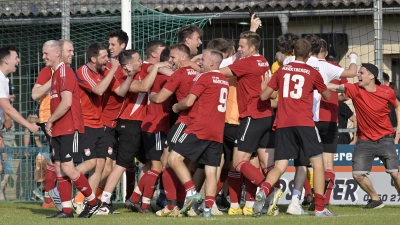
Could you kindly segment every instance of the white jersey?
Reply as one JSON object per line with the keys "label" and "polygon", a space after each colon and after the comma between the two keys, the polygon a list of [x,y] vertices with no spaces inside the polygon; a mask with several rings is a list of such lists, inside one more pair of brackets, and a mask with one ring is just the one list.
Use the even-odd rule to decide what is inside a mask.
{"label": "white jersey", "polygon": [[[319,71],[326,85],[332,81],[333,80],[339,80],[342,73],[343,73],[344,69],[338,66],[332,64],[324,60],[320,60],[317,58],[313,56],[312,56],[308,59],[307,64],[311,66],[318,71]],[[313,111],[314,116],[313,117],[314,121],[317,122],[319,121],[319,113],[321,97],[321,93],[320,95],[317,90],[314,90]],[[291,57],[286,58],[283,63],[285,65],[291,62],[295,61],[295,56],[291,56]]]}
{"label": "white jersey", "polygon": [[230,57],[223,59],[221,63],[219,68],[223,68],[228,66],[232,64],[233,64],[233,59],[231,55]]}

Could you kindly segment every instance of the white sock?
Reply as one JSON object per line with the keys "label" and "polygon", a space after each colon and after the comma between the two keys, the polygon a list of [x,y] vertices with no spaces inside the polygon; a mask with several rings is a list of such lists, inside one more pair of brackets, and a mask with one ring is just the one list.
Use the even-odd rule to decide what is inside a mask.
{"label": "white sock", "polygon": [[191,189],[186,192],[186,197],[190,197],[198,193],[197,192],[195,189]]}
{"label": "white sock", "polygon": [[239,208],[239,203],[235,202],[237,203],[230,203],[230,207],[235,209]]}
{"label": "white sock", "polygon": [[249,208],[253,208],[254,205],[254,201],[246,201],[245,206]]}
{"label": "white sock", "polygon": [[299,196],[297,195],[292,195],[291,203],[297,205],[299,204]]}
{"label": "white sock", "polygon": [[109,192],[103,191],[101,199],[102,202],[107,202],[105,203],[110,204],[111,202],[111,195],[113,195]]}

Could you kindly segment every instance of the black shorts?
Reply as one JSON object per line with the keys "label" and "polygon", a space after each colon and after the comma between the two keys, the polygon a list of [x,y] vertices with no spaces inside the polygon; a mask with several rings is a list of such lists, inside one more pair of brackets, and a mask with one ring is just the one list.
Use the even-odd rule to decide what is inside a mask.
{"label": "black shorts", "polygon": [[45,137],[47,141],[49,144],[49,148],[50,158],[53,163],[54,163],[54,157],[53,159],[52,149],[51,138],[46,131],[45,126],[46,128],[46,123],[39,123],[39,125],[41,129],[45,135]]}
{"label": "black shorts", "polygon": [[142,121],[132,120],[128,120],[118,119],[117,125],[116,129],[119,140],[118,141],[118,146],[116,160],[116,164],[127,169],[134,160],[137,155],[140,148],[141,138],[141,125]]}
{"label": "black shorts", "polygon": [[[276,133],[275,159],[276,160],[282,160],[297,159],[308,158],[319,155],[323,153],[323,147],[319,137],[317,128],[315,127],[296,126],[296,127],[277,128]],[[307,165],[301,165],[306,167]]]}
{"label": "black shorts", "polygon": [[166,141],[167,139],[167,144],[169,148],[169,151],[173,150],[178,139],[183,133],[186,128],[186,125],[182,122],[177,124],[176,124],[172,126],[167,136]]}
{"label": "black shorts", "polygon": [[116,130],[117,129],[106,126],[104,126],[103,129],[104,130],[105,144],[107,151],[105,152],[107,152],[106,156],[111,159],[114,160],[116,160],[116,156],[118,147],[118,144],[116,136]]}
{"label": "black shorts", "polygon": [[143,132],[142,133],[142,137],[144,145],[145,155],[147,160],[155,160],[160,161],[163,151],[163,150],[166,146],[165,142],[166,138],[166,136],[164,132],[153,133]]}
{"label": "black shorts", "polygon": [[237,133],[236,138],[238,149],[239,151],[252,153],[257,151],[258,148],[271,148],[274,144],[274,139],[271,133],[272,126],[274,121],[274,116],[267,117],[258,119],[254,119],[250,117],[243,118],[240,123]]}
{"label": "black shorts", "polygon": [[85,132],[82,139],[83,141],[83,151],[82,153],[84,160],[88,160],[96,158],[100,158],[105,159],[107,155],[108,148],[104,130],[103,128],[96,128],[86,127],[85,125]]}
{"label": "black shorts", "polygon": [[222,152],[223,152],[222,148],[222,144],[214,141],[204,140],[199,140],[195,134],[182,134],[175,146],[174,151],[180,154],[186,158],[188,158],[193,161],[201,164],[218,167],[220,165]]}
{"label": "black shorts", "polygon": [[53,157],[55,161],[60,161],[61,163],[73,161],[74,163],[78,163],[82,162],[82,153],[83,149],[82,134],[80,134],[76,130],[74,134],[63,135],[51,138],[52,152]]}
{"label": "black shorts", "polygon": [[338,137],[337,139],[338,130],[337,123],[335,122],[329,122],[319,121],[321,122],[316,122],[316,126],[318,129],[319,134],[324,148],[324,152],[329,153],[336,153],[337,151]]}
{"label": "black shorts", "polygon": [[237,132],[239,125],[225,123],[224,133],[223,146],[223,150],[225,162],[230,162],[232,161],[233,151],[234,147],[237,147],[236,143],[235,143]]}

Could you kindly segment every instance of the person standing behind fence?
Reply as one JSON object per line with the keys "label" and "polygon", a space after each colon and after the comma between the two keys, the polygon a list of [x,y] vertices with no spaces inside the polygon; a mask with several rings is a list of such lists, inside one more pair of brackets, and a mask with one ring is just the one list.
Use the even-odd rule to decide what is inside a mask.
{"label": "person standing behind fence", "polygon": [[82,112],[80,102],[79,89],[76,76],[73,70],[62,62],[61,42],[52,40],[46,42],[43,47],[43,57],[47,66],[51,67],[54,71],[53,77],[51,83],[50,93],[51,97],[50,104],[51,115],[46,124],[46,131],[51,137],[52,147],[52,152],[55,162],[55,167],[63,210],[47,218],[73,218],[71,196],[73,182],[77,189],[83,193],[87,199],[87,203],[84,211],[78,216],[81,218],[89,218],[101,205],[101,201],[96,199],[86,177],[75,168],[74,163],[81,161],[80,143],[79,139],[84,130]]}
{"label": "person standing behind fence", "polygon": [[379,157],[386,169],[386,172],[390,174],[393,180],[396,190],[400,195],[400,179],[398,176],[398,157],[395,145],[399,142],[400,136],[400,129],[399,125],[395,134],[388,115],[390,112],[388,104],[394,105],[397,111],[397,119],[400,119],[400,105],[393,90],[389,87],[382,85],[378,78],[379,70],[375,65],[368,63],[363,63],[357,75],[359,83],[339,85],[331,84],[328,85],[329,90],[337,92],[345,93],[346,97],[352,99],[358,119],[358,128],[357,132],[358,140],[354,150],[352,162],[353,177],[361,188],[371,197],[364,209],[381,208],[385,206],[373,187],[371,180],[366,176],[371,170],[373,161],[375,157]]}

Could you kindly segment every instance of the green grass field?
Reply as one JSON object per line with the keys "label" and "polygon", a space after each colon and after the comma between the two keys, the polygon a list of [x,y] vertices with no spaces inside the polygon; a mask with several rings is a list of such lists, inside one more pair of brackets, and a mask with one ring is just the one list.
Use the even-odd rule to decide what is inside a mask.
{"label": "green grass field", "polygon": [[257,218],[241,216],[217,216],[207,219],[199,217],[172,218],[160,217],[150,214],[140,214],[131,212],[123,208],[123,204],[115,204],[114,206],[121,214],[117,215],[101,216],[94,216],[89,219],[65,219],[53,220],[45,219],[46,215],[52,215],[57,211],[50,209],[42,209],[38,203],[10,202],[0,202],[0,224],[8,225],[9,224],[41,224],[39,225],[49,224],[54,225],[58,224],[65,225],[72,224],[76,225],[81,224],[91,224],[100,225],[105,224],[109,225],[136,224],[151,225],[155,224],[176,225],[182,224],[186,225],[203,224],[219,224],[223,225],[228,224],[230,225],[239,224],[265,225],[266,223],[273,224],[308,225],[315,224],[328,225],[335,224],[340,225],[345,224],[358,225],[371,224],[386,225],[399,224],[400,206],[386,206],[382,209],[368,210],[362,209],[362,206],[331,206],[331,211],[339,214],[339,217],[333,218],[317,218],[313,216],[293,216],[285,214],[287,206],[280,205],[280,215],[273,217],[264,216]]}

